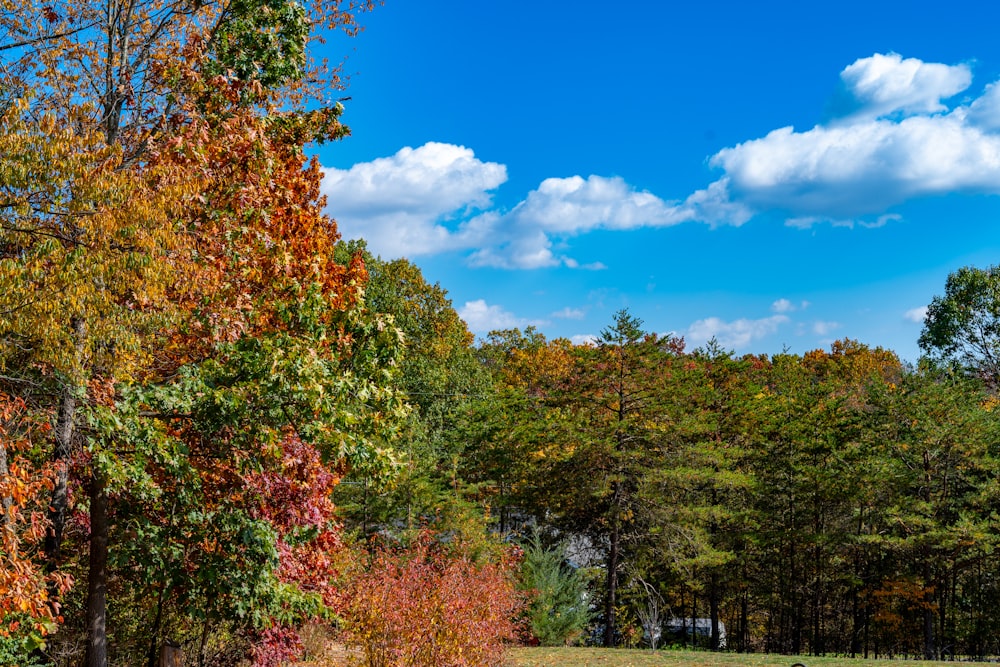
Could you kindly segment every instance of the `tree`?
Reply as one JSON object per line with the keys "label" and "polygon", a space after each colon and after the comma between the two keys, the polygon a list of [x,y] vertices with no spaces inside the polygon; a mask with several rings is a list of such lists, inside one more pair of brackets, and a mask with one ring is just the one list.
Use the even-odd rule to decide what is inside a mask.
{"label": "tree", "polygon": [[558,418],[547,419],[546,428],[563,448],[545,467],[544,474],[549,481],[545,491],[548,508],[558,508],[558,520],[565,528],[588,534],[605,553],[603,617],[604,645],[610,647],[617,643],[620,574],[628,559],[631,543],[647,533],[638,488],[662,442],[664,423],[657,375],[665,357],[681,350],[682,342],[669,338],[662,340],[641,330],[641,321],[624,310],[616,314],[613,324],[603,331],[595,344],[576,347],[572,355],[573,365],[546,398]]}
{"label": "tree", "polygon": [[20,656],[44,645],[46,636],[54,629],[59,613],[59,605],[49,593],[64,593],[72,581],[64,575],[46,574],[35,552],[44,535],[46,527],[44,508],[45,493],[52,485],[51,471],[37,466],[30,453],[32,435],[44,430],[44,425],[32,424],[25,402],[0,394],[0,661],[7,659],[6,650],[9,646]]}
{"label": "tree", "polygon": [[928,307],[923,329],[918,344],[926,353],[950,361],[956,362],[987,379],[994,386],[1000,379],[1000,265],[986,268],[964,267],[950,274],[946,281],[944,296],[936,296]]}
{"label": "tree", "polygon": [[552,399],[566,381],[573,364],[574,346],[566,339],[549,340],[529,326],[524,332],[515,329],[490,332],[477,351],[479,361],[491,376],[490,389],[473,402],[465,425],[464,436],[468,444],[461,462],[463,478],[471,485],[480,501],[487,504],[501,533],[519,533],[531,517],[543,522],[548,520],[551,465],[564,458],[569,449],[564,437],[567,415]]}
{"label": "tree", "polygon": [[877,402],[879,430],[875,434],[886,462],[887,474],[882,483],[890,485],[893,493],[878,513],[885,547],[897,569],[888,573],[885,586],[908,581],[917,583],[912,592],[900,587],[903,613],[909,612],[914,622],[912,626],[922,641],[919,649],[926,659],[942,658],[945,646],[954,646],[959,640],[953,612],[964,589],[964,576],[996,550],[994,509],[997,505],[997,444],[1000,439],[991,401],[978,381],[955,375],[928,364],[915,372],[907,375],[897,387],[883,393]]}
{"label": "tree", "polygon": [[[745,531],[748,511],[750,479],[746,468],[748,384],[753,380],[752,360],[734,360],[711,342],[707,347],[665,362],[660,368],[660,391],[668,398],[662,403],[663,417],[669,424],[669,432],[665,432],[655,465],[645,475],[640,489],[651,517],[651,553],[644,560],[649,570],[636,577],[647,602],[659,594],[647,580],[674,583],[671,598],[684,618],[698,617],[696,600],[699,596],[708,603],[710,626],[709,648],[719,651],[722,637],[720,615],[728,579],[740,580],[728,574],[741,569],[739,559],[746,551]],[[690,607],[684,599],[689,592]]]}
{"label": "tree", "polygon": [[[305,142],[342,137],[338,106],[305,111],[305,99],[321,96],[320,83],[336,82],[336,71],[313,74],[306,50],[316,27],[355,29],[354,15],[372,5],[274,3],[70,2],[44,7],[4,5],[0,10],[0,51],[2,78],[2,259],[4,358],[10,394],[26,396],[32,408],[53,415],[52,445],[56,471],[47,548],[50,569],[60,565],[72,472],[89,495],[88,666],[107,662],[106,614],[109,548],[119,500],[161,464],[158,446],[178,442],[172,425],[150,426],[142,405],[127,403],[131,385],[174,387],[183,378],[219,376],[216,370],[270,362],[283,376],[257,374],[257,394],[282,402],[269,407],[285,416],[268,424],[278,432],[289,428],[321,449],[331,463],[349,457],[356,465],[383,466],[385,447],[368,438],[368,427],[397,413],[367,408],[396,400],[374,377],[387,381],[382,363],[391,364],[393,329],[350,312],[365,274],[360,260],[347,268],[334,263],[335,224],[321,214],[318,165],[301,155]],[[340,402],[333,410],[316,409],[315,401]],[[308,421],[295,410],[311,404]],[[319,399],[333,384],[342,389]],[[379,344],[351,346],[366,338]]]}
{"label": "tree", "polygon": [[582,635],[590,621],[590,611],[587,598],[586,581],[581,572],[566,561],[565,544],[560,544],[547,549],[537,531],[525,544],[521,570],[521,586],[530,599],[527,615],[533,637],[543,646],[556,646],[570,643]]}
{"label": "tree", "polygon": [[389,527],[416,528],[421,522],[434,521],[440,530],[459,529],[468,518],[474,523],[481,522],[482,512],[473,503],[475,491],[467,489],[462,471],[467,439],[464,426],[472,406],[492,393],[487,372],[476,360],[472,335],[454,309],[442,286],[428,284],[417,267],[405,259],[386,261],[369,255],[362,242],[343,243],[337,250],[345,264],[361,250],[368,276],[363,295],[363,307],[369,312],[387,317],[401,332],[404,346],[398,376],[401,388],[413,409],[405,426],[398,468],[386,485],[360,471],[348,475],[337,496],[348,522],[367,534]]}

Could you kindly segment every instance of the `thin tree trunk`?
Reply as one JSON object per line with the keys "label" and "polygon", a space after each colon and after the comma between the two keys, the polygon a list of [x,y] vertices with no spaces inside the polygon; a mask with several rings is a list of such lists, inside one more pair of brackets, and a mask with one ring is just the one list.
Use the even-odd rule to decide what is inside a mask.
{"label": "thin tree trunk", "polygon": [[203,625],[199,647],[199,654],[198,663],[199,667],[205,667],[206,659],[206,649],[209,631],[209,627],[210,627],[208,618],[206,613],[206,618]]}
{"label": "thin tree trunk", "polygon": [[614,502],[610,540],[610,545],[607,564],[607,593],[605,607],[605,618],[604,647],[615,647],[616,618],[615,614],[618,577],[618,569],[620,542],[620,530],[617,504],[620,482],[616,482]]}
{"label": "thin tree trunk", "polygon": [[165,586],[161,585],[158,592],[156,613],[151,634],[148,656],[148,667],[157,667],[157,663],[161,662],[159,655],[163,652],[159,650],[159,636],[162,619],[164,590]]}
{"label": "thin tree trunk", "polygon": [[[7,524],[9,520],[9,514],[12,503],[12,497],[5,495],[0,497],[0,529],[3,529]],[[2,441],[0,441],[0,478],[5,477],[9,471],[7,450]]]}
{"label": "thin tree trunk", "polygon": [[923,570],[925,591],[923,600],[924,604],[923,617],[923,649],[924,659],[929,660],[933,660],[936,655],[935,627],[935,609],[933,588],[931,582],[931,576],[930,567],[927,563],[929,556],[928,549],[925,548],[923,555],[925,561]]}
{"label": "thin tree trunk", "polygon": [[719,605],[718,574],[714,570],[710,577],[710,589],[709,602],[710,612],[711,634],[710,646],[712,651],[718,651],[720,648]]}
{"label": "thin tree trunk", "polygon": [[[78,385],[74,382],[67,382],[61,391],[54,434],[54,446],[52,459],[56,468],[56,477],[48,514],[50,525],[45,541],[44,546],[48,569],[54,570],[59,560],[68,503],[68,484],[69,462],[72,452],[72,443],[74,432]],[[83,351],[84,323],[82,319],[74,317],[71,321],[77,356],[81,355]]]}
{"label": "thin tree trunk", "polygon": [[91,479],[90,498],[90,522],[91,526],[86,623],[88,634],[85,667],[107,667],[108,662],[107,649],[107,629],[106,624],[108,565],[108,501],[106,481],[102,473],[95,471]]}

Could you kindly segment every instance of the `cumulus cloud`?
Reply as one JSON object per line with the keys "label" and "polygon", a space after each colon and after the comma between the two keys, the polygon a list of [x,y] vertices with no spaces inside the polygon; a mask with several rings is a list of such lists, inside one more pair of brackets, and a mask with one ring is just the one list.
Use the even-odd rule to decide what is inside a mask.
{"label": "cumulus cloud", "polygon": [[951,66],[937,63],[927,63],[915,58],[903,58],[898,53],[880,54],[858,59],[841,72],[841,78],[847,89],[862,107],[858,112],[861,116],[878,117],[893,114],[935,113],[947,110],[940,100],[949,98],[968,88],[972,81],[971,69],[965,64]]}
{"label": "cumulus cloud", "polygon": [[405,148],[389,157],[358,164],[347,170],[325,168],[323,187],[330,213],[335,217],[345,238],[365,238],[373,252],[388,257],[413,256],[454,251],[467,251],[470,265],[514,269],[533,269],[558,266],[595,270],[607,268],[600,260],[583,264],[560,249],[567,239],[599,229],[618,230],[668,226],[698,220],[714,224],[741,224],[751,217],[750,209],[730,199],[726,179],[722,179],[680,201],[666,201],[647,191],[635,188],[620,177],[578,176],[545,179],[518,204],[506,212],[492,207],[492,194],[507,178],[505,165],[481,161],[466,147],[430,142],[418,148]]}
{"label": "cumulus cloud", "polygon": [[1000,193],[1000,135],[992,133],[1000,128],[1000,92],[994,83],[968,105],[949,109],[942,101],[970,87],[972,73],[967,65],[945,65],[892,54],[877,54],[857,61],[843,70],[841,76],[858,109],[854,113],[827,125],[818,125],[802,132],[785,126],[758,138],[723,149],[710,158],[711,165],[724,171],[723,179],[732,199],[753,211],[775,210],[785,212],[790,226],[807,227],[821,221],[847,226],[881,226],[901,217],[886,210],[915,197],[953,193]]}
{"label": "cumulus cloud", "polygon": [[970,123],[980,127],[987,131],[994,132],[1000,129],[1000,86],[997,82],[987,85],[982,95],[971,103],[968,108],[967,119]]}
{"label": "cumulus cloud", "polygon": [[557,266],[594,269],[605,268],[600,262],[580,266],[577,260],[563,253],[556,252],[554,239],[566,239],[598,229],[617,230],[669,226],[710,216],[713,220],[723,217],[715,208],[738,209],[742,206],[729,202],[723,188],[694,193],[685,202],[668,202],[646,191],[637,190],[619,177],[592,176],[586,177],[547,178],[519,204],[497,221],[492,231],[492,244],[473,253],[469,262],[475,266],[528,269]]}
{"label": "cumulus cloud", "polygon": [[725,170],[735,196],[757,210],[777,209],[792,212],[794,218],[842,219],[875,214],[913,197],[956,192],[1000,192],[1000,136],[988,134],[954,114],[943,117],[914,116],[898,122],[882,120],[846,126],[818,127],[799,133],[788,127],[776,130],[765,137],[722,150],[711,159],[711,164]]}
{"label": "cumulus cloud", "polygon": [[759,319],[749,319],[743,318],[728,322],[716,317],[699,320],[691,324],[685,337],[687,341],[696,346],[706,342],[714,337],[723,348],[737,350],[746,348],[751,342],[775,333],[780,326],[790,321],[787,316],[781,314]]}
{"label": "cumulus cloud", "polygon": [[907,310],[904,314],[904,318],[912,322],[918,323],[922,323],[925,321],[928,310],[928,306],[922,306]]}
{"label": "cumulus cloud", "polygon": [[465,321],[472,333],[487,333],[494,330],[501,329],[519,328],[529,326],[541,326],[547,323],[543,321],[520,318],[507,311],[500,306],[487,304],[486,300],[480,299],[464,303],[466,304],[458,310],[459,317]]}
{"label": "cumulus cloud", "polygon": [[669,200],[629,184],[622,177],[593,175],[545,178],[515,206],[504,210],[493,205],[493,193],[508,179],[505,165],[479,160],[470,148],[433,142],[343,170],[326,168],[323,191],[345,238],[364,237],[374,253],[395,257],[461,251],[472,266],[517,269],[556,267],[605,269],[600,260],[585,263],[572,255],[572,238],[598,230],[623,231],[701,221],[712,226],[741,225],[762,212],[781,214],[789,225],[804,228],[823,222],[848,227],[878,227],[901,219],[891,208],[913,198],[955,193],[1000,195],[1000,81],[986,86],[981,93],[956,104],[949,101],[970,87],[973,73],[967,64],[950,65],[879,53],[853,61],[839,73],[850,105],[840,117],[803,131],[787,126],[723,149],[709,157],[708,164],[721,172],[717,179],[683,199]]}
{"label": "cumulus cloud", "polygon": [[[497,163],[480,161],[469,148],[432,142],[417,148],[405,147],[392,156],[357,164],[346,170],[325,168],[322,191],[328,200],[328,209],[336,218],[344,238],[366,238],[375,252],[391,257],[420,255],[476,245],[492,227],[490,215],[465,220],[468,213],[491,206],[491,193],[507,180],[506,166]],[[460,220],[458,225],[446,224],[451,220]]]}

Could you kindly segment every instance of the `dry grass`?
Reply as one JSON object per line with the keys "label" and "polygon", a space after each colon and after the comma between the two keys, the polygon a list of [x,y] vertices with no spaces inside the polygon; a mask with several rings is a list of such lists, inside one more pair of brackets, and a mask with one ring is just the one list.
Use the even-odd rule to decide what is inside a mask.
{"label": "dry grass", "polygon": [[[835,657],[806,657],[665,650],[658,651],[592,648],[514,647],[507,652],[506,667],[780,667],[790,667],[796,663],[814,667],[953,667],[955,662],[944,662],[901,660],[870,660]],[[312,659],[297,663],[295,667],[348,667],[350,653],[325,630],[319,629],[308,637],[306,644]],[[968,665],[986,663],[962,663]]]}
{"label": "dry grass", "polygon": [[[790,667],[797,663],[812,667],[875,667],[883,665],[887,667],[936,667],[955,666],[954,662],[868,660],[832,657],[802,657],[725,653],[717,653],[665,650],[658,651],[590,648],[512,648],[508,654],[508,667],[734,667],[738,666],[759,667]],[[963,663],[970,665],[983,663]]]}

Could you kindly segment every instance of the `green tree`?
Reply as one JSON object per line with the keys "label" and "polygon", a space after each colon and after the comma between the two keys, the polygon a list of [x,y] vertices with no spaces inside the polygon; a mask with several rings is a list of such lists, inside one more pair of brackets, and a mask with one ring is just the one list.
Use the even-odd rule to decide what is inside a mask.
{"label": "green tree", "polygon": [[[996,551],[997,456],[1000,434],[992,411],[994,403],[978,381],[956,375],[927,364],[917,372],[908,374],[898,386],[887,391],[877,401],[880,428],[874,434],[881,446],[887,474],[880,483],[890,485],[892,495],[879,514],[884,548],[897,569],[886,573],[885,586],[900,589],[900,613],[909,615],[923,644],[917,648],[928,659],[941,658],[945,647],[953,648],[962,641],[955,616],[956,607],[964,603],[966,574],[977,568]],[[897,582],[915,582],[917,586],[909,590]]]}
{"label": "green tree", "polygon": [[[318,82],[336,82],[336,72],[312,73],[304,58],[312,28],[340,26],[352,31],[354,15],[370,4],[254,3],[88,2],[75,0],[50,7],[4,5],[0,10],[0,46],[3,110],[3,224],[2,290],[11,307],[4,310],[4,356],[12,394],[30,393],[33,408],[53,414],[53,457],[59,472],[50,506],[49,567],[62,566],[62,544],[72,473],[89,497],[90,540],[86,614],[87,665],[107,664],[107,604],[110,543],[119,496],[130,488],[142,488],[141,460],[125,456],[141,428],[126,426],[115,413],[130,385],[171,384],[178,368],[210,358],[227,365],[238,339],[267,342],[301,324],[290,338],[315,343],[312,348],[294,345],[300,366],[284,365],[289,385],[308,395],[295,378],[331,340],[349,341],[354,329],[334,330],[335,314],[350,308],[358,272],[334,269],[326,246],[337,235],[334,223],[319,214],[318,167],[301,156],[304,142],[343,136],[338,107],[305,111],[306,98],[320,95]],[[370,440],[342,437],[340,455],[350,450],[356,460],[381,459]],[[339,373],[321,379],[335,384],[351,377],[343,359],[365,366],[367,349],[353,357],[336,349]],[[371,419],[346,408],[326,428],[348,433],[356,429],[350,418]],[[299,434],[315,442],[320,431]]]}
{"label": "green tree", "polygon": [[546,424],[547,429],[562,441],[565,450],[543,471],[549,481],[546,491],[548,508],[556,509],[559,523],[574,531],[586,534],[604,551],[603,643],[609,647],[617,644],[620,577],[636,541],[647,534],[639,488],[668,426],[663,422],[656,377],[665,357],[676,352],[680,345],[673,338],[660,339],[641,330],[641,321],[625,311],[619,312],[593,345],[577,346],[573,351],[573,365],[549,400],[554,407],[565,416]]}
{"label": "green tree", "polygon": [[545,547],[537,531],[525,542],[521,573],[520,587],[529,595],[528,619],[533,636],[544,646],[555,646],[567,644],[577,639],[584,633],[590,620],[590,611],[587,596],[587,582],[580,572],[567,562],[564,544],[559,544],[553,547]]}
{"label": "green tree", "polygon": [[[738,361],[711,344],[688,355],[682,355],[661,366],[661,390],[668,398],[662,406],[670,425],[659,451],[660,458],[643,479],[642,493],[649,510],[655,517],[651,524],[652,549],[671,566],[662,574],[665,580],[676,583],[673,599],[685,618],[700,616],[693,601],[700,595],[707,603],[711,629],[709,647],[718,651],[721,642],[720,615],[728,580],[738,584],[739,576],[729,576],[744,569],[739,556],[746,551],[745,534],[750,479],[745,468],[746,426],[745,417],[746,383],[750,380],[749,361]],[[686,605],[684,592],[690,593],[691,606]]]}
{"label": "green tree", "polygon": [[944,296],[936,296],[928,307],[923,329],[918,344],[924,352],[941,359],[955,362],[987,379],[994,386],[1000,378],[1000,266],[993,266],[986,269],[965,266],[947,277]]}
{"label": "green tree", "polygon": [[399,386],[413,408],[400,438],[399,465],[391,480],[375,480],[362,471],[349,473],[337,496],[352,526],[367,535],[385,527],[415,529],[423,522],[435,521],[440,530],[482,529],[482,510],[476,505],[476,489],[469,488],[463,474],[466,446],[466,426],[470,410],[491,393],[490,377],[476,359],[472,336],[458,315],[442,286],[428,284],[417,266],[404,259],[385,261],[366,252],[363,241],[342,244],[338,251],[344,263],[361,250],[368,276],[362,306],[369,312],[388,319],[402,333],[403,347],[398,376]]}

